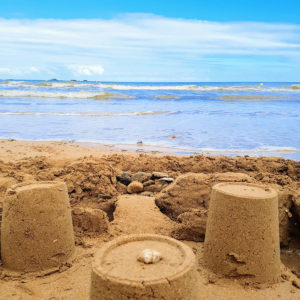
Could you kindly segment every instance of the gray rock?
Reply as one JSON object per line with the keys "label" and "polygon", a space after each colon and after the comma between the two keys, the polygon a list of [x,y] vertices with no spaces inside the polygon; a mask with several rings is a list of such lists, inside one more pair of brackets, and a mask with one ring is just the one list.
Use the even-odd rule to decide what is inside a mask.
{"label": "gray rock", "polygon": [[138,172],[132,175],[132,181],[138,181],[142,183],[146,182],[147,181],[151,178],[151,173],[142,172]]}
{"label": "gray rock", "polygon": [[132,182],[132,175],[128,172],[122,172],[118,175],[117,176],[117,180],[123,184],[127,186]]}

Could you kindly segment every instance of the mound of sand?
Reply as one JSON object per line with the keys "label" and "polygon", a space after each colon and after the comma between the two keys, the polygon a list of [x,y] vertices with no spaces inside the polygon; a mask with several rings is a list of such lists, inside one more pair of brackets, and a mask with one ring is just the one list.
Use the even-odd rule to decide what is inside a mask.
{"label": "mound of sand", "polygon": [[[15,278],[5,277],[0,266],[0,298],[9,299],[54,299],[58,297],[65,299],[87,299],[90,286],[91,261],[96,250],[106,242],[118,236],[131,233],[151,233],[168,235],[182,240],[192,248],[197,257],[198,263],[199,282],[204,299],[228,299],[273,299],[277,297],[284,299],[298,299],[300,283],[297,277],[300,273],[299,251],[300,193],[300,163],[279,158],[227,157],[223,156],[211,157],[201,155],[189,156],[175,156],[156,154],[125,154],[120,150],[115,153],[109,148],[105,150],[75,143],[53,142],[46,143],[36,142],[1,142],[0,146],[0,221],[3,196],[7,188],[12,184],[30,180],[41,181],[46,180],[66,182],[72,209],[72,216],[76,239],[76,258],[71,265],[50,276],[39,278],[31,278],[24,274]],[[206,271],[203,263],[203,244],[195,241],[203,241],[209,207],[211,189],[214,184],[227,181],[257,183],[272,187],[279,193],[279,217],[282,260],[287,267],[281,265],[281,281],[278,285],[263,289],[244,288],[231,281],[222,279]],[[143,194],[127,194],[127,186],[133,181],[140,181],[144,188]],[[161,181],[159,177],[152,176],[154,172],[162,172],[174,181]],[[119,175],[125,173],[130,180],[126,182],[120,180]]]}
{"label": "mound of sand", "polygon": [[[12,183],[21,182],[25,180],[57,180],[66,182],[72,207],[101,209],[107,214],[109,221],[113,220],[113,213],[115,209],[117,196],[121,194],[127,194],[127,186],[133,181],[143,182],[144,195],[156,197],[156,203],[163,213],[175,221],[181,224],[181,229],[172,235],[178,239],[203,240],[204,236],[208,205],[212,186],[220,182],[242,182],[266,184],[274,188],[279,193],[279,217],[281,246],[286,246],[299,234],[300,206],[300,163],[279,158],[259,158],[243,157],[231,158],[223,156],[217,157],[206,157],[201,155],[186,157],[168,156],[155,157],[143,154],[135,155],[112,154],[98,157],[82,157],[75,160],[66,159],[55,160],[39,156],[6,163],[0,161],[0,168],[3,177],[0,181],[0,192]],[[155,174],[161,174],[165,176],[175,178],[173,183],[162,181]]]}

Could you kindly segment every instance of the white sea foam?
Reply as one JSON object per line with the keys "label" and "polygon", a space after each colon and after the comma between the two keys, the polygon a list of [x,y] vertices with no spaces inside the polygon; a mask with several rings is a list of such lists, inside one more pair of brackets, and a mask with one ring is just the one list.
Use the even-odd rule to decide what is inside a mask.
{"label": "white sea foam", "polygon": [[90,117],[104,117],[125,116],[142,116],[153,115],[164,114],[173,113],[169,111],[142,111],[140,112],[127,112],[117,113],[113,112],[101,113],[96,113],[84,112],[86,113],[70,112],[67,113],[63,112],[0,112],[0,116],[3,115],[27,116],[69,116]]}
{"label": "white sea foam", "polygon": [[[208,154],[219,155],[224,154],[247,155],[271,155],[277,153],[282,153],[280,154],[289,153],[293,153],[300,152],[300,149],[292,147],[267,146],[250,149],[234,149],[202,148],[194,148],[162,145],[153,143],[154,144],[145,144],[141,145],[133,144],[128,144],[116,143],[115,145],[130,147],[136,148],[136,147],[148,149],[166,150],[169,151],[184,152],[198,154]],[[98,141],[93,141],[96,143]]]}
{"label": "white sea foam", "polygon": [[264,147],[260,147],[252,149],[222,149],[206,148],[198,149],[197,151],[201,152],[210,153],[226,153],[231,154],[229,153],[240,155],[244,155],[257,154],[259,155],[277,153],[293,153],[300,152],[300,149],[298,149],[294,147],[288,147],[270,146],[266,146]]}
{"label": "white sea foam", "polygon": [[5,81],[5,80],[1,82],[2,86],[12,87],[32,89],[43,88],[65,88],[80,87],[84,88],[89,87],[93,87],[98,86],[94,83],[81,82],[71,81],[41,81],[37,82],[25,81]]}
{"label": "white sea foam", "polygon": [[33,84],[29,84],[29,86],[45,87],[62,88],[66,88],[79,87],[81,88],[94,87],[98,85],[94,83],[87,83],[79,82],[68,81],[64,82],[40,82]]}
{"label": "white sea foam", "polygon": [[273,152],[290,153],[299,152],[300,150],[294,147],[288,147],[270,146],[262,146],[264,147],[260,147],[256,149],[255,148],[256,152]]}
{"label": "white sea foam", "polygon": [[29,97],[34,98],[56,98],[85,99],[104,100],[108,100],[111,98],[132,98],[131,96],[114,93],[106,92],[89,92],[85,91],[71,92],[45,91],[23,90],[0,90],[0,97],[4,97],[27,98]]}
{"label": "white sea foam", "polygon": [[[284,156],[284,154],[300,152],[300,149],[292,147],[267,146],[250,149],[236,149],[204,148],[194,148],[175,146],[166,144],[150,143],[143,143],[142,145],[138,145],[135,143],[120,143],[116,142],[114,143],[110,142],[109,144],[117,147],[131,149],[142,149],[146,151],[158,151],[170,153],[172,152],[175,153],[198,154],[213,155],[239,155],[264,156],[271,156],[276,155]],[[89,142],[99,144],[103,144],[96,140],[91,141],[83,140],[78,140],[78,142]]]}
{"label": "white sea foam", "polygon": [[61,89],[78,88],[84,88],[82,89],[91,88],[97,89],[130,90],[142,90],[183,91],[206,92],[216,92],[220,91],[229,92],[236,92],[240,91],[251,92],[287,92],[285,91],[294,92],[292,91],[299,92],[300,88],[300,84],[295,84],[284,86],[251,85],[211,85],[191,84],[169,85],[145,84],[141,85],[129,84],[105,83],[90,82],[70,81],[42,81],[38,82],[22,81],[2,81],[2,86],[21,88],[32,89],[34,90],[44,88],[57,88]]}
{"label": "white sea foam", "polygon": [[122,90],[169,90],[180,91],[180,90],[184,91],[207,92],[222,91],[227,92],[225,91],[232,92],[245,91],[252,92],[250,91],[257,92],[286,92],[287,90],[291,91],[296,90],[293,86],[281,87],[271,87],[256,85],[258,86],[240,86],[236,85],[230,86],[222,86],[200,85],[131,85],[113,84],[109,84],[99,83],[100,87],[105,89]]}
{"label": "white sea foam", "polygon": [[228,153],[241,154],[256,153],[260,154],[267,153],[291,153],[300,152],[300,149],[298,149],[294,147],[289,147],[269,146],[263,146],[258,148],[250,149],[224,149],[204,148],[198,149],[196,150],[200,152],[215,153]]}

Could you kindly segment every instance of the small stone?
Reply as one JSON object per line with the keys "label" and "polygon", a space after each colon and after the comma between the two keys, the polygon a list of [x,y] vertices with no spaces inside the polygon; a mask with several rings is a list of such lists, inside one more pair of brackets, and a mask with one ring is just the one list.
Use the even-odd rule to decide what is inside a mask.
{"label": "small stone", "polygon": [[131,194],[133,193],[137,193],[142,192],[144,188],[143,189],[143,184],[137,181],[134,181],[130,183],[127,188],[127,192]]}
{"label": "small stone", "polygon": [[126,172],[124,172],[120,173],[117,177],[117,180],[123,184],[127,186],[132,182],[132,175],[130,173]]}
{"label": "small stone", "polygon": [[132,175],[132,181],[138,181],[142,183],[146,182],[147,181],[151,178],[151,173],[142,172],[138,172]]}
{"label": "small stone", "polygon": [[152,174],[152,178],[157,178],[157,179],[161,178],[168,177],[168,174],[167,174],[163,172],[153,172]]}

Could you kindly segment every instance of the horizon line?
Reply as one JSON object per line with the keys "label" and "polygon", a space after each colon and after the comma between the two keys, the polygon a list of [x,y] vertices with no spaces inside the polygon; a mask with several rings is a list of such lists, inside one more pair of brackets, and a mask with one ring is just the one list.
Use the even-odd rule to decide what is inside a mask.
{"label": "horizon line", "polygon": [[78,82],[82,82],[111,83],[109,82],[118,83],[300,83],[300,81],[124,81],[104,80],[88,80],[82,79],[84,80],[70,79],[55,79],[57,78],[49,79],[29,79],[13,78],[9,78],[7,79],[0,79],[0,83],[4,81],[57,81]]}

